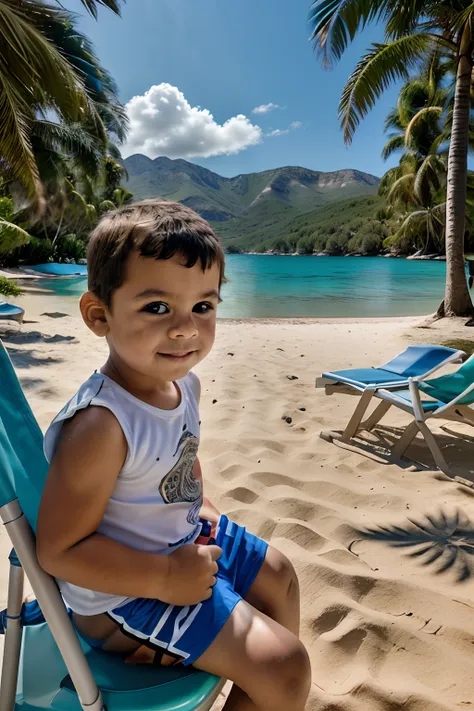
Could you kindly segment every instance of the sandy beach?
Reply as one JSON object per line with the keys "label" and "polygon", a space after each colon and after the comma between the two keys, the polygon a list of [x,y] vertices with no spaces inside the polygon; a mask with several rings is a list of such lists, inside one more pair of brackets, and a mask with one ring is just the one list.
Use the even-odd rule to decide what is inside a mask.
{"label": "sandy beach", "polygon": [[[426,469],[401,468],[388,461],[374,441],[373,456],[343,450],[319,438],[320,429],[342,429],[355,405],[354,397],[327,395],[313,386],[322,370],[381,364],[411,343],[443,341],[461,332],[461,325],[437,324],[431,328],[419,328],[419,319],[351,321],[220,321],[215,351],[197,370],[202,382],[202,441],[200,451],[207,494],[223,512],[285,552],[297,568],[302,590],[302,636],[312,657],[313,687],[308,707],[310,711],[444,711],[474,707],[473,647],[474,643],[474,490],[436,472],[427,449],[418,442],[410,451]],[[0,325],[0,335],[9,351],[30,404],[43,429],[81,383],[106,357],[106,345],[83,327],[75,306],[64,312],[48,307],[48,300],[29,294],[20,298],[28,321],[21,327]],[[472,441],[441,432],[444,452],[458,475],[474,481]],[[379,526],[398,527],[399,542],[413,543],[413,530],[428,530],[424,544],[395,546],[389,536],[363,537],[362,531]],[[0,537],[0,606],[5,604],[9,544],[4,533]],[[408,417],[397,412],[386,417],[388,439]],[[450,547],[452,563],[442,572],[434,554]]]}

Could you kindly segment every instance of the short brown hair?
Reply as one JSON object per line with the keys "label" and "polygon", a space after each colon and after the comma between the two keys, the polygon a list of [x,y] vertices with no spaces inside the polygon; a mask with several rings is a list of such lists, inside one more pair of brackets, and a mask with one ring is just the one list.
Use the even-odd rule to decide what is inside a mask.
{"label": "short brown hair", "polygon": [[178,203],[155,200],[145,200],[108,213],[101,220],[91,234],[87,252],[88,278],[88,288],[110,308],[113,292],[121,286],[124,280],[126,263],[129,256],[134,250],[142,256],[157,259],[168,259],[178,253],[184,257],[184,267],[192,268],[199,261],[204,272],[216,262],[220,270],[220,285],[224,280],[225,257],[220,241],[208,223],[191,209]]}

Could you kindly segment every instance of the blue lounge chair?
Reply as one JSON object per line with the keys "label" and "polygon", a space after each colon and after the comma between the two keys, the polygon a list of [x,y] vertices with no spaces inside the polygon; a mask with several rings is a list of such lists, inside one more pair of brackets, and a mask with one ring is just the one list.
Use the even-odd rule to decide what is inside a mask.
{"label": "blue lounge chair", "polygon": [[22,324],[24,314],[24,310],[21,308],[6,302],[0,302],[0,319],[7,320],[14,320]]}
{"label": "blue lounge chair", "polygon": [[385,389],[378,390],[374,395],[389,407],[395,406],[413,416],[413,420],[405,429],[402,435],[393,448],[392,453],[395,458],[401,458],[418,433],[422,434],[432,454],[438,469],[448,475],[453,475],[432,432],[425,421],[431,418],[438,418],[462,423],[474,426],[474,411],[472,407],[474,403],[474,356],[471,356],[456,372],[428,380],[417,378],[410,378],[407,389],[393,392]]}
{"label": "blue lounge chair", "polygon": [[[55,581],[41,569],[37,561],[34,535],[40,499],[48,468],[42,449],[42,434],[25,398],[5,349],[0,341],[0,516],[14,547],[10,559],[7,624],[0,690],[0,711],[44,711],[48,709],[62,711],[208,711],[222,688],[223,680],[192,668],[140,666],[126,665],[120,655],[94,650],[77,637]],[[24,570],[27,575],[47,623],[21,627]]]}
{"label": "blue lounge chair", "polygon": [[[410,378],[424,379],[445,365],[456,362],[462,362],[466,355],[463,351],[437,345],[415,345],[409,347],[390,361],[379,367],[362,368],[328,372],[324,372],[316,381],[316,388],[324,387],[327,395],[338,393],[354,395],[360,394],[359,402],[349,422],[340,439],[344,442],[349,442],[360,427],[363,418],[371,402],[372,398],[379,388],[394,390],[406,388]],[[381,419],[390,406],[383,401],[364,425],[364,429],[369,429]],[[334,439],[333,434],[322,432],[320,436],[324,439]]]}
{"label": "blue lounge chair", "polygon": [[[407,388],[398,390],[379,388],[374,391],[374,396],[381,401],[383,409],[377,408],[369,420],[356,428],[352,436],[356,435],[360,430],[372,430],[392,406],[396,407],[412,415],[413,419],[392,448],[391,453],[395,459],[401,459],[418,433],[422,434],[432,454],[438,469],[452,477],[452,473],[437,442],[426,421],[430,418],[439,418],[474,426],[474,356],[472,356],[454,372],[432,379],[416,378],[409,378]],[[346,443],[350,441],[336,432],[321,434],[324,439]]]}

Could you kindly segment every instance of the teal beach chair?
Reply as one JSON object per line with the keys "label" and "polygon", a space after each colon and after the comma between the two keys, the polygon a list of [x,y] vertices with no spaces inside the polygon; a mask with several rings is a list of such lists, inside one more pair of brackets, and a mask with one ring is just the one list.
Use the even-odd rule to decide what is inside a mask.
{"label": "teal beach chair", "polygon": [[[0,341],[0,516],[14,548],[10,557],[6,636],[0,690],[0,711],[43,711],[47,709],[62,711],[197,711],[208,711],[222,689],[223,680],[192,668],[140,666],[125,665],[122,656],[92,649],[76,635],[55,581],[39,566],[36,555],[34,534],[41,495],[46,478],[48,466],[43,454],[41,431],[28,405],[4,347]],[[22,628],[21,617],[24,572],[28,577],[47,623]]]}
{"label": "teal beach chair", "polygon": [[[413,345],[382,366],[378,367],[360,368],[325,372],[316,379],[316,388],[324,388],[327,395],[339,394],[360,395],[359,401],[351,418],[340,438],[342,442],[348,442],[361,427],[361,423],[373,397],[379,388],[394,390],[406,388],[410,378],[424,379],[449,363],[462,362],[466,355],[463,351],[437,345]],[[371,429],[391,407],[383,401],[374,413],[364,424],[364,429]],[[320,433],[324,439],[330,439],[333,433]]]}
{"label": "teal beach chair", "polygon": [[[418,434],[421,433],[433,456],[437,467],[447,475],[453,476],[435,437],[427,424],[427,419],[438,418],[462,423],[474,426],[474,355],[473,355],[453,373],[443,375],[433,379],[409,378],[407,388],[398,390],[378,389],[374,391],[374,397],[380,400],[384,410],[376,409],[372,416],[355,430],[353,436],[360,430],[370,430],[374,428],[390,408],[394,406],[412,415],[413,420],[404,430],[401,436],[392,448],[392,454],[396,459],[400,459]],[[321,433],[324,439],[343,440],[339,433]]]}

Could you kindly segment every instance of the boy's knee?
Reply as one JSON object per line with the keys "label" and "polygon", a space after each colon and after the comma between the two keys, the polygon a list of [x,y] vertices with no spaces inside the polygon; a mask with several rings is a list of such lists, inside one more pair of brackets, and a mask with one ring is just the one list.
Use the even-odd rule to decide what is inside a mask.
{"label": "boy's knee", "polygon": [[308,697],[311,683],[311,668],[308,654],[302,643],[295,638],[294,642],[286,655],[273,665],[269,682],[272,686],[274,701],[273,711],[287,711],[287,709],[302,709]]}

